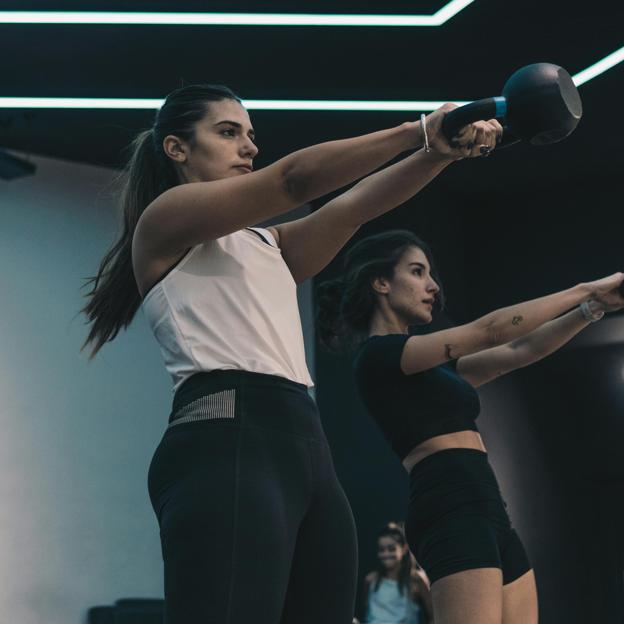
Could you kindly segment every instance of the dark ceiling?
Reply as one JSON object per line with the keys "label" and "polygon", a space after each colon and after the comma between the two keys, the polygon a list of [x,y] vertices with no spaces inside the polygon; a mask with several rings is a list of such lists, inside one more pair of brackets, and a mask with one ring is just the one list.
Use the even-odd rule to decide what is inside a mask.
{"label": "dark ceiling", "polygon": [[[476,1],[442,26],[433,28],[104,26],[66,25],[0,25],[0,96],[109,97],[159,98],[181,84],[201,81],[226,84],[247,99],[334,99],[469,100],[499,94],[507,77],[520,66],[539,61],[554,62],[575,74],[624,45],[623,3],[603,0],[579,4],[566,0]],[[564,142],[547,148],[515,147],[496,155],[489,170],[491,175],[473,181],[474,164],[468,163],[450,178],[454,184],[497,185],[564,182],[572,176],[619,175],[621,126],[610,120],[622,101],[624,68],[622,63],[580,88],[585,113],[577,132]],[[150,124],[152,111],[22,110],[0,110],[0,146],[20,151],[115,167],[122,163],[122,149],[136,131]],[[322,140],[361,133],[398,123],[414,115],[402,113],[252,112],[260,146],[259,167],[292,150]],[[261,3],[246,2],[150,1],[88,2],[89,11],[161,11],[357,13],[431,13],[445,4],[447,0],[359,2],[355,11],[351,3],[328,0],[292,3],[277,0]],[[74,1],[44,2],[4,0],[1,10],[85,10],[87,4]],[[515,173],[522,166],[522,179]]]}

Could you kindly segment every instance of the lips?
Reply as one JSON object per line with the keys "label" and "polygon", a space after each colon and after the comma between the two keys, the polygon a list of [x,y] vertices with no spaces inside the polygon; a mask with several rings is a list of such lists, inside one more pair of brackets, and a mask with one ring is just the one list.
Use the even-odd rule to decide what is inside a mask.
{"label": "lips", "polygon": [[238,165],[234,166],[235,168],[244,170],[249,173],[251,173],[253,170],[251,166],[246,164],[241,164],[243,165]]}

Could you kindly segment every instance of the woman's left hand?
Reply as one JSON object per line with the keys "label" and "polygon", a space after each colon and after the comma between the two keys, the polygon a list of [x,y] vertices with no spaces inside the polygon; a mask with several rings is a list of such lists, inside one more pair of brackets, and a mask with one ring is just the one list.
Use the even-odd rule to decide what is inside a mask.
{"label": "woman's left hand", "polygon": [[442,121],[447,112],[457,107],[452,104],[445,104],[444,106],[430,114],[426,119],[428,140],[432,149],[454,160],[483,156],[487,156],[496,146],[502,135],[503,129],[499,122],[495,119],[484,121],[477,121],[461,128],[451,145],[442,132]]}
{"label": "woman's left hand", "polygon": [[457,147],[453,150],[457,157],[456,159],[488,156],[495,148],[502,133],[502,127],[496,119],[492,119],[487,121],[476,121],[460,130],[455,140]]}

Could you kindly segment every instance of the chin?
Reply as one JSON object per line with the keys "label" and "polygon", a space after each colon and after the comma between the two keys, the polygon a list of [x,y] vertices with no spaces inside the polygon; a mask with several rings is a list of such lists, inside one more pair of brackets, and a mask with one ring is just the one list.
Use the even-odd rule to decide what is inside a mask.
{"label": "chin", "polygon": [[430,314],[428,315],[423,315],[415,317],[413,319],[410,325],[414,325],[419,326],[426,325],[430,324],[433,320],[433,316]]}

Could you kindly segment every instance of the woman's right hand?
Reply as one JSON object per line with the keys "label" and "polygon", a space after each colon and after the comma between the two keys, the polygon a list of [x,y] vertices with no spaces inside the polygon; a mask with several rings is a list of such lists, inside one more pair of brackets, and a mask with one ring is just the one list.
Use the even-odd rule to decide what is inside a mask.
{"label": "woman's right hand", "polygon": [[591,298],[602,304],[603,308],[606,313],[613,312],[624,308],[624,297],[620,293],[619,288],[624,281],[624,273],[618,272],[607,277],[591,282],[584,284],[588,289],[589,294]]}

